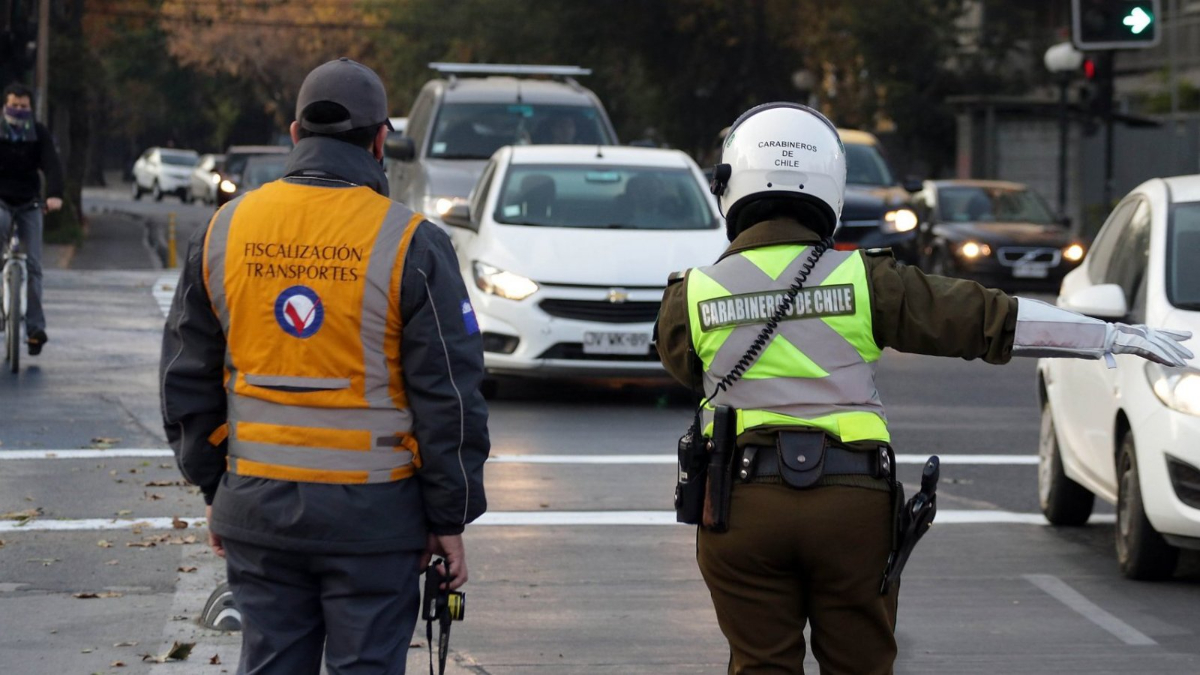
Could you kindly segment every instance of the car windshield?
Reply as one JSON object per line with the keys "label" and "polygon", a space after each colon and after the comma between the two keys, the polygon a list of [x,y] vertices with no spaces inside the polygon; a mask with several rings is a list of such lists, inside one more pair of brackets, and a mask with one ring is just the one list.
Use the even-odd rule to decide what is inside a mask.
{"label": "car windshield", "polygon": [[1167,293],[1170,303],[1176,307],[1193,311],[1200,311],[1200,266],[1195,264],[1195,255],[1200,249],[1200,202],[1177,203],[1172,209],[1170,230],[1166,254]]}
{"label": "car windshield", "polygon": [[441,108],[432,136],[429,152],[430,157],[448,159],[488,159],[498,148],[508,145],[550,144],[570,144],[607,145],[613,142],[602,124],[596,109],[587,107],[520,104],[446,104]]}
{"label": "car windshield", "polygon": [[890,186],[895,183],[887,164],[877,148],[873,145],[859,144],[845,144],[847,168],[847,183],[855,185],[882,186]]}
{"label": "car windshield", "polygon": [[286,156],[281,156],[275,157],[259,157],[253,158],[246,162],[242,185],[244,189],[248,190],[256,188],[282,177],[286,166]]}
{"label": "car windshield", "polygon": [[716,219],[693,174],[685,169],[641,167],[597,167],[550,165],[516,165],[509,170],[499,197],[494,217],[497,222],[516,225],[588,228],[680,230],[708,229],[716,226]]}
{"label": "car windshield", "polygon": [[937,197],[940,217],[943,222],[1014,222],[1040,224],[1056,224],[1055,219],[1042,198],[1031,190],[1020,188],[972,186],[953,186],[939,188]]}
{"label": "car windshield", "polygon": [[187,153],[176,153],[160,152],[161,162],[168,165],[177,166],[191,167],[196,165],[198,161],[198,155]]}

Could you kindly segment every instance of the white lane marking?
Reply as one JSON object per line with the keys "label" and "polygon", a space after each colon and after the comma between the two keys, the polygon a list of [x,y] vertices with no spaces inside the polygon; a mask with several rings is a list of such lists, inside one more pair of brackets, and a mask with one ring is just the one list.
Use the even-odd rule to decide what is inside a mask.
{"label": "white lane marking", "polygon": [[[494,463],[531,464],[584,464],[595,465],[618,464],[650,464],[673,465],[678,461],[675,454],[630,454],[626,455],[608,454],[580,455],[542,454],[501,454],[491,456],[488,461]],[[171,449],[115,449],[97,449],[21,450],[0,451],[0,460],[59,459],[89,459],[123,457],[173,457]],[[939,455],[941,463],[952,465],[1037,465],[1038,455],[971,455]],[[924,455],[901,454],[896,456],[897,463],[923,465],[929,457]]]}
{"label": "white lane marking", "polygon": [[155,282],[151,293],[165,318],[167,316],[176,288],[179,278],[179,273],[176,272],[159,277]]}
{"label": "white lane marking", "polygon": [[1095,604],[1056,576],[1043,574],[1025,574],[1025,579],[1082,616],[1110,633],[1128,645],[1135,646],[1144,646],[1157,645],[1156,641]]}
{"label": "white lane marking", "polygon": [[[482,526],[619,525],[676,525],[674,511],[493,511],[485,514],[472,524]],[[0,532],[43,531],[87,531],[127,529],[137,525],[146,529],[159,530],[173,528],[173,519],[162,517],[136,519],[113,519],[101,518],[70,520],[35,519],[27,521],[0,521]],[[1041,514],[991,510],[955,510],[943,509],[938,512],[934,525],[977,524],[1008,524],[1049,525]],[[1115,517],[1111,514],[1092,515],[1090,523],[1113,523]],[[204,527],[205,518],[182,518],[191,528]]]}

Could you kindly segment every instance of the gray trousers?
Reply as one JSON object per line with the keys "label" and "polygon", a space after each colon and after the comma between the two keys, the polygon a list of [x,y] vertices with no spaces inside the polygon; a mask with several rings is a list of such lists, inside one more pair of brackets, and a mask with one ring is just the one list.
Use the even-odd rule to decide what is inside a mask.
{"label": "gray trousers", "polygon": [[26,253],[27,287],[26,334],[45,329],[45,318],[42,303],[42,282],[43,274],[41,260],[42,253],[43,215],[40,207],[12,206],[0,199],[0,235],[6,240],[10,237],[12,224],[15,220],[22,251]]}
{"label": "gray trousers", "polygon": [[225,539],[228,580],[236,604],[242,615],[243,640],[238,675],[318,675],[324,652],[327,675],[403,675],[419,608],[419,551],[366,555],[325,555],[283,551]]}

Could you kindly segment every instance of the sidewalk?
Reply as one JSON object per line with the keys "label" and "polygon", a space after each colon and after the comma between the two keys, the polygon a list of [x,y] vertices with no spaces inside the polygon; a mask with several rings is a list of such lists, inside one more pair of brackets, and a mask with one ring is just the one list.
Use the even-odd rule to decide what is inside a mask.
{"label": "sidewalk", "polygon": [[71,269],[91,270],[108,269],[161,269],[161,265],[149,244],[147,224],[127,214],[115,212],[89,214],[89,225],[85,241],[76,248],[68,264]]}

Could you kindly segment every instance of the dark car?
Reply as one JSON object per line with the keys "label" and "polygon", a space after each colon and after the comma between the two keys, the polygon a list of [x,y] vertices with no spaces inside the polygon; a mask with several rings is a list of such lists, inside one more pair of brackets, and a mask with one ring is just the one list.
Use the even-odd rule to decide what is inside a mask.
{"label": "dark car", "polygon": [[836,249],[851,250],[858,248],[892,248],[897,259],[914,264],[917,256],[916,241],[917,216],[909,205],[911,197],[910,191],[896,180],[880,149],[878,141],[872,134],[858,130],[838,129],[846,152],[847,180],[844,204],[840,224],[835,236]]}
{"label": "dark car", "polygon": [[1054,215],[1040,195],[1022,184],[1002,181],[963,180],[925,181],[922,190],[913,197],[913,204],[920,221],[917,240],[921,267],[932,274],[969,278],[989,286],[1057,289],[1064,275],[1076,267],[1084,257],[1085,247],[1073,237],[1068,227]]}
{"label": "dark car", "polygon": [[264,145],[262,146],[230,146],[225,154],[225,158],[218,171],[221,179],[218,184],[218,189],[216,193],[216,206],[221,206],[246,190],[243,186],[243,173],[250,158],[261,156],[273,156],[277,158],[285,157],[290,150],[287,146]]}
{"label": "dark car", "polygon": [[235,192],[228,196],[230,200],[240,195],[283,177],[286,168],[287,156],[282,154],[270,154],[248,157],[242,171],[242,178]]}

